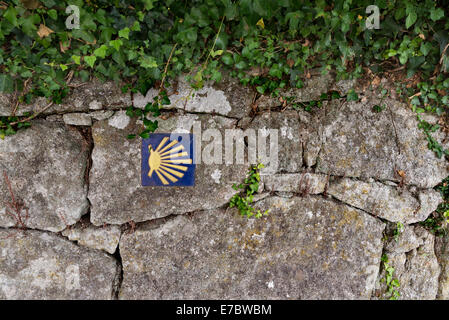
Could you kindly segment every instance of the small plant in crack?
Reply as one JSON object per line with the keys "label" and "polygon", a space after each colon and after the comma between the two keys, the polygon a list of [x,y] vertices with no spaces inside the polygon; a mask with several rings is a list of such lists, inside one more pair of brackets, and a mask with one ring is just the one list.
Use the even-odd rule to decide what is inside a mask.
{"label": "small plant in crack", "polygon": [[398,242],[400,236],[404,230],[404,226],[401,222],[397,222],[396,227],[393,231],[393,237],[396,242]]}
{"label": "small plant in crack", "polygon": [[381,259],[385,273],[385,277],[381,279],[381,282],[385,282],[387,289],[385,293],[386,298],[390,300],[398,300],[400,296],[400,294],[398,290],[400,288],[400,284],[398,279],[394,278],[394,274],[395,270],[394,267],[390,266],[388,258],[386,254],[384,254]]}
{"label": "small plant in crack", "polygon": [[322,93],[319,100],[314,100],[306,102],[302,102],[292,103],[292,102],[295,97],[291,96],[284,98],[286,104],[291,104],[292,108],[296,110],[304,109],[305,111],[310,112],[311,112],[313,108],[321,108],[323,104],[324,101],[328,101],[342,98],[342,97],[339,92],[335,91],[331,91],[326,93]]}
{"label": "small plant in crack", "polygon": [[251,206],[253,200],[254,194],[258,191],[259,187],[260,179],[260,171],[264,166],[263,164],[259,163],[251,166],[248,176],[244,181],[245,182],[238,185],[234,184],[233,189],[237,191],[241,190],[242,192],[233,196],[230,201],[229,206],[230,208],[235,207],[239,210],[239,212],[242,216],[260,218],[265,215],[268,215],[268,209],[264,212],[257,210]]}
{"label": "small plant in crack", "polygon": [[387,89],[381,88],[381,93],[380,104],[376,105],[373,106],[372,110],[377,113],[379,113],[386,109],[386,104],[383,103],[384,100],[389,94]]}
{"label": "small plant in crack", "polygon": [[134,220],[131,220],[127,222],[128,226],[129,226],[127,230],[128,235],[129,234],[133,234],[136,230],[136,222],[135,224]]}
{"label": "small plant in crack", "polygon": [[437,210],[430,215],[426,220],[420,223],[423,226],[435,235],[439,237],[443,237],[449,235],[448,225],[449,227],[449,177],[446,177],[435,189],[440,192],[443,198],[443,202],[439,204]]}
{"label": "small plant in crack", "polygon": [[11,201],[5,201],[5,213],[12,218],[15,222],[14,227],[22,229],[26,229],[26,223],[29,217],[29,211],[21,200],[17,199],[12,189],[11,183],[5,170],[3,174],[6,186],[7,186],[11,199]]}

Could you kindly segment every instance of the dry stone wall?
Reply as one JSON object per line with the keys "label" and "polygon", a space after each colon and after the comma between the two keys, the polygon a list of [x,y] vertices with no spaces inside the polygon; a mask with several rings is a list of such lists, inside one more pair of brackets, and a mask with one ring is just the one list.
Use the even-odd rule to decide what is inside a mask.
{"label": "dry stone wall", "polygon": [[[0,141],[0,292],[1,299],[314,299],[381,299],[386,289],[381,280],[385,275],[380,258],[386,252],[400,282],[401,299],[449,299],[447,239],[436,238],[419,224],[431,214],[443,199],[433,188],[449,174],[447,160],[437,158],[427,147],[425,136],[417,127],[416,117],[407,105],[390,98],[384,101],[392,112],[373,112],[371,107],[381,101],[375,92],[367,92],[361,102],[349,102],[344,99],[326,101],[321,108],[309,112],[284,109],[278,98],[263,96],[229,78],[194,92],[181,77],[169,93],[172,104],[165,109],[157,132],[190,131],[194,123],[199,123],[202,130],[215,128],[222,137],[228,129],[278,130],[277,165],[262,172],[262,184],[255,199],[257,208],[269,211],[269,215],[258,220],[241,217],[236,210],[227,208],[230,199],[236,192],[231,186],[244,180],[249,164],[203,163],[196,166],[195,187],[142,187],[140,183],[140,140],[126,140],[127,135],[141,128],[142,124],[126,116],[125,109],[130,104],[143,108],[157,93],[151,89],[146,96],[123,94],[115,84],[92,82],[80,85],[59,105],[53,106],[32,122],[32,127]],[[304,89],[290,89],[282,94],[295,97],[295,101],[311,101],[330,89],[342,91],[353,86],[353,82],[335,82],[331,76],[317,76],[308,81]],[[404,230],[396,240],[384,238],[387,226],[398,222],[404,224]],[[0,98],[0,115],[9,115],[11,96],[3,94]],[[43,108],[47,102],[37,99],[33,107]],[[202,141],[201,152],[210,152],[207,141]],[[436,138],[444,142],[443,133],[436,133]],[[21,106],[20,112],[28,111],[32,106]]]}

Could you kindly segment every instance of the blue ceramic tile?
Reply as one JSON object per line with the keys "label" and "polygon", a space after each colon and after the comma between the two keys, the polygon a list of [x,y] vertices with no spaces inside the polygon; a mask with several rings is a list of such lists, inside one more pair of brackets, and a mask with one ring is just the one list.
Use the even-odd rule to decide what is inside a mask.
{"label": "blue ceramic tile", "polygon": [[194,186],[195,180],[195,165],[193,160],[194,152],[194,141],[193,134],[188,134],[152,133],[148,139],[143,139],[141,152],[142,158],[141,170],[142,186]]}

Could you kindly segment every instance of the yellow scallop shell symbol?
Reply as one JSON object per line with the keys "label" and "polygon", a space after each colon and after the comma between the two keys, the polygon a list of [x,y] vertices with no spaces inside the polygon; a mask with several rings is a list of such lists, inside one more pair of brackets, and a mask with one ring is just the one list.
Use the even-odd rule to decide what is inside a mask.
{"label": "yellow scallop shell symbol", "polygon": [[188,158],[186,159],[182,157],[188,157],[188,153],[184,151],[184,146],[179,144],[177,140],[172,141],[167,144],[169,137],[164,137],[155,150],[150,146],[149,148],[150,154],[148,162],[150,169],[148,175],[151,178],[154,172],[164,185],[169,185],[169,180],[173,183],[178,182],[178,178],[182,178],[189,167],[182,165],[184,164],[192,164],[192,159]]}

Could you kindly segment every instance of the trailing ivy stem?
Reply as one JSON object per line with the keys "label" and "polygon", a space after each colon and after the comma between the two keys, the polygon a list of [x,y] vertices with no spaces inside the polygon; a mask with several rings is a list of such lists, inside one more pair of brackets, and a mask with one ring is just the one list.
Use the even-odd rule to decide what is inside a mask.
{"label": "trailing ivy stem", "polygon": [[163,90],[163,86],[165,81],[168,69],[169,64],[173,55],[175,49],[177,45],[177,43],[175,43],[172,49],[166,64],[164,69],[164,73],[163,76],[159,90],[159,95],[162,90]]}
{"label": "trailing ivy stem", "polygon": [[50,103],[38,112],[26,118],[19,121],[13,122],[9,124],[9,125],[13,126],[18,124],[21,123],[27,122],[33,119],[44,112],[45,111],[50,108],[53,104],[53,102],[50,102]]}
{"label": "trailing ivy stem", "polygon": [[207,67],[208,61],[210,57],[212,52],[213,52],[217,41],[223,25],[225,16],[223,16],[216,36],[212,47],[211,50],[210,50],[205,62],[204,63],[200,72],[205,71],[203,70]]}

